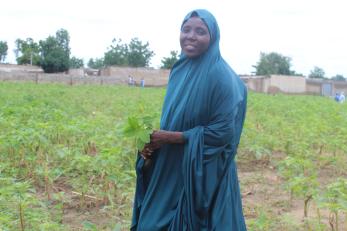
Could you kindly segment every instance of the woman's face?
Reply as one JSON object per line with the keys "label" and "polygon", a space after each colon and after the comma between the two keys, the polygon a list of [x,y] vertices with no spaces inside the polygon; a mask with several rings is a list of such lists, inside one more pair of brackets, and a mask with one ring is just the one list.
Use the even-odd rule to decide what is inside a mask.
{"label": "woman's face", "polygon": [[193,16],[184,23],[181,30],[180,37],[180,43],[182,50],[188,58],[194,58],[199,56],[207,50],[209,46],[210,40],[210,36],[209,31],[207,27],[203,21],[198,17]]}

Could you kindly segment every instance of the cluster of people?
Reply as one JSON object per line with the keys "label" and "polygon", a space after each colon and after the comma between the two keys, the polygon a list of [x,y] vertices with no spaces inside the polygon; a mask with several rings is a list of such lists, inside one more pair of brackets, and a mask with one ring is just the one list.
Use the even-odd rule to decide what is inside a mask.
{"label": "cluster of people", "polygon": [[[136,86],[136,82],[133,77],[129,75],[128,78],[128,85],[131,86]],[[143,87],[145,87],[145,81],[143,77],[140,82],[140,86]]]}
{"label": "cluster of people", "polygon": [[336,102],[343,103],[345,101],[345,97],[344,92],[340,92],[342,93],[336,93],[335,98],[334,98]]}

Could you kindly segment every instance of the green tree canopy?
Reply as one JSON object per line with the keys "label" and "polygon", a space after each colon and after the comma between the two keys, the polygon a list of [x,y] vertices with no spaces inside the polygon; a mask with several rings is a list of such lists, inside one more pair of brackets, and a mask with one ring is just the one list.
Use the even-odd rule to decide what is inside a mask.
{"label": "green tree canopy", "polygon": [[333,75],[332,80],[339,81],[346,81],[346,78],[342,75],[338,74],[334,76]]}
{"label": "green tree canopy", "polygon": [[69,67],[70,68],[80,68],[84,66],[84,62],[83,59],[77,58],[73,56],[70,60]]}
{"label": "green tree canopy", "polygon": [[105,52],[104,57],[104,65],[107,66],[117,65],[118,66],[127,66],[128,64],[127,56],[128,52],[128,46],[127,44],[123,44],[121,39],[120,38],[117,42],[117,39],[113,39],[111,46],[109,47],[107,52]]}
{"label": "green tree canopy", "polygon": [[41,65],[45,72],[50,73],[67,71],[69,69],[70,61],[70,52],[69,43],[70,39],[67,30],[61,29],[56,32],[56,37],[50,36],[45,40],[41,40],[39,44],[40,44],[41,54],[42,59],[41,60]]}
{"label": "green tree canopy", "polygon": [[150,59],[154,56],[154,52],[149,49],[149,44],[148,42],[144,44],[137,38],[132,38],[129,44],[123,43],[121,39],[117,40],[118,39],[113,39],[112,44],[108,49],[108,50],[104,55],[104,66],[110,66],[114,65],[121,66],[144,67],[148,66],[150,62]]}
{"label": "green tree canopy", "polygon": [[286,75],[291,75],[296,73],[290,70],[291,64],[291,58],[287,57],[275,52],[267,53],[260,52],[260,59],[257,65],[252,66],[257,70],[255,71],[256,75],[269,75],[273,74]]}
{"label": "green tree canopy", "polygon": [[310,71],[309,78],[323,78],[321,79],[325,78],[325,73],[323,69],[319,67],[315,66],[313,69],[313,70]]}
{"label": "green tree canopy", "polygon": [[178,51],[171,51],[170,54],[172,56],[166,57],[164,57],[161,61],[162,65],[161,66],[162,69],[171,69],[175,63],[177,60],[178,62],[179,57],[178,55]]}
{"label": "green tree canopy", "polygon": [[59,47],[63,49],[67,56],[71,55],[70,54],[70,46],[69,48],[70,37],[67,30],[63,29],[61,29],[56,32],[56,37],[55,37],[57,41]]}
{"label": "green tree canopy", "polygon": [[41,60],[40,53],[40,49],[39,44],[35,42],[32,38],[27,38],[26,40],[18,39],[14,42],[16,47],[14,51],[15,52],[17,64],[21,65],[23,64],[40,65],[40,58]]}
{"label": "green tree canopy", "polygon": [[6,41],[0,41],[0,62],[4,62],[6,58],[8,49],[8,46]]}
{"label": "green tree canopy", "polygon": [[104,62],[103,58],[95,58],[95,61],[92,57],[91,60],[90,58],[87,65],[89,68],[98,69],[103,68],[104,66]]}
{"label": "green tree canopy", "polygon": [[144,44],[137,38],[132,38],[128,46],[128,53],[127,57],[129,66],[136,67],[148,67],[150,62],[150,59],[154,56],[154,52],[149,49],[149,44],[148,42]]}

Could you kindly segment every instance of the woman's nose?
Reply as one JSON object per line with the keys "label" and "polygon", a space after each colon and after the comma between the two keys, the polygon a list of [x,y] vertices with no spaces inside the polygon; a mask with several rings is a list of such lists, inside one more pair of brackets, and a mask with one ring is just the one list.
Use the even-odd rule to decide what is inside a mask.
{"label": "woman's nose", "polygon": [[191,31],[187,34],[187,38],[190,39],[196,39],[196,33],[194,31]]}

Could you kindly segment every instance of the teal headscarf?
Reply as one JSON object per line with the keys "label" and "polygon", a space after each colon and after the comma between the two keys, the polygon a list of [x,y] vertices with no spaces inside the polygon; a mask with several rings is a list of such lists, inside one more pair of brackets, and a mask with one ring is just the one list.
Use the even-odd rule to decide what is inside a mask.
{"label": "teal headscarf", "polygon": [[185,145],[165,145],[153,154],[153,165],[145,172],[143,168],[144,160],[139,156],[137,163],[137,184],[134,207],[132,230],[147,231],[166,230],[177,231],[192,230],[216,230],[221,231],[225,230],[242,231],[246,230],[243,214],[236,166],[234,159],[239,142],[246,110],[247,92],[243,83],[221,56],[219,46],[220,35],[217,22],[213,15],[205,10],[194,10],[185,17],[182,26],[193,15],[200,17],[208,27],[211,39],[208,50],[197,58],[191,59],[182,53],[179,60],[174,66],[170,74],[168,87],[163,107],[161,122],[161,129],[171,131],[182,131],[185,141]]}

